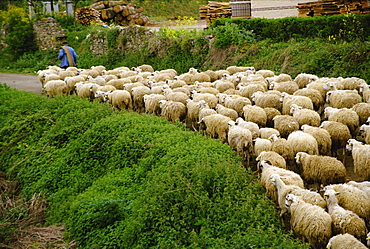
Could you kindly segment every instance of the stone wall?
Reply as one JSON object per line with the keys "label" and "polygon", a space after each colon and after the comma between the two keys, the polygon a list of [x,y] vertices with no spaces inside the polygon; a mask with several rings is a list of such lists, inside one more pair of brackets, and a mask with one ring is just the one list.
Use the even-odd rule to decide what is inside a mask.
{"label": "stone wall", "polygon": [[40,50],[54,49],[56,50],[60,48],[61,47],[61,43],[66,40],[67,37],[65,32],[60,25],[55,19],[51,18],[44,18],[42,19],[34,22],[33,25],[34,32],[35,36],[35,40],[36,44]]}

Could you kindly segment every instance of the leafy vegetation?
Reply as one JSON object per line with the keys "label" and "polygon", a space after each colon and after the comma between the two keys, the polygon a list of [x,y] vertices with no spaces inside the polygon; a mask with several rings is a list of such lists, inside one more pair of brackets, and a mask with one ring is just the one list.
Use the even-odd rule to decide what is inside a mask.
{"label": "leafy vegetation", "polygon": [[29,199],[36,193],[43,193],[49,206],[47,224],[66,223],[68,230],[68,238],[75,241],[80,248],[206,248],[310,248],[295,240],[292,235],[281,227],[279,217],[259,184],[257,176],[242,166],[240,159],[227,145],[194,132],[187,131],[183,124],[174,125],[157,117],[125,112],[114,112],[108,104],[92,102],[73,96],[50,99],[31,93],[14,90],[0,84],[0,114],[0,149],[1,171],[5,172],[9,179],[19,179],[24,197]]}

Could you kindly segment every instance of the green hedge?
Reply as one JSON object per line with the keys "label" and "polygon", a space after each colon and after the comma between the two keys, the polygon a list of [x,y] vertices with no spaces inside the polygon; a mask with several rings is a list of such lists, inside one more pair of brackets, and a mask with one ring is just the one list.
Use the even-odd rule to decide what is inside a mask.
{"label": "green hedge", "polygon": [[215,20],[210,26],[212,28],[225,25],[228,23],[233,23],[238,25],[240,29],[249,30],[253,30],[258,40],[271,39],[275,41],[287,41],[293,38],[297,39],[314,38],[323,38],[327,39],[330,37],[340,38],[348,41],[357,40],[357,39],[364,40],[370,38],[370,29],[368,28],[370,24],[370,14],[362,15],[357,15],[351,14],[349,15],[317,16],[315,17],[289,17],[277,19],[254,18],[252,19],[228,19],[224,18]]}
{"label": "green hedge", "polygon": [[265,195],[257,177],[243,167],[240,160],[228,145],[193,132],[187,131],[183,124],[174,125],[157,117],[134,113],[115,112],[109,105],[85,100],[73,96],[51,99],[12,89],[0,84],[0,153],[1,169],[11,179],[19,179],[25,196],[30,197],[35,193],[43,193],[49,204],[48,224],[64,223],[67,227],[68,238],[75,240],[80,248],[286,248],[310,248],[301,244],[282,228],[277,212]]}

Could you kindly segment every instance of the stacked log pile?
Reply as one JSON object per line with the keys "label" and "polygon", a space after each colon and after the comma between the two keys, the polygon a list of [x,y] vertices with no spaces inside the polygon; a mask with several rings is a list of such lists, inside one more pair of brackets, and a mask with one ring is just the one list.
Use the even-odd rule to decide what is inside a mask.
{"label": "stacked log pile", "polygon": [[76,20],[83,25],[87,26],[93,23],[104,24],[104,23],[113,21],[115,23],[122,26],[131,25],[139,25],[143,26],[148,23],[149,19],[147,16],[142,15],[144,8],[136,8],[136,5],[125,1],[101,1],[94,4],[89,7],[80,8],[76,10]]}
{"label": "stacked log pile", "polygon": [[321,1],[298,3],[298,10],[299,12],[298,17],[317,16],[329,15],[344,14],[350,14],[348,13],[357,14],[366,14],[370,13],[370,6],[369,1],[365,0],[321,0]]}
{"label": "stacked log pile", "polygon": [[219,18],[230,18],[232,14],[232,11],[231,6],[229,2],[217,2],[209,1],[207,5],[204,5],[200,6],[199,10],[200,16],[201,19],[205,19],[207,23],[211,23],[214,19]]}

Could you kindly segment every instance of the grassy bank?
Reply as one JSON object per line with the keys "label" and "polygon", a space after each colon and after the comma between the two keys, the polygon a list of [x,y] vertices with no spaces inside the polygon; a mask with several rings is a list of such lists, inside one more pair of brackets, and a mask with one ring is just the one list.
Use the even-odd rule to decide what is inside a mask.
{"label": "grassy bank", "polygon": [[[0,125],[0,151],[1,169],[9,180],[16,179],[21,183],[23,197],[28,198],[40,193],[49,205],[46,224],[65,224],[68,232],[67,237],[72,240],[81,248],[170,248],[308,248],[297,241],[281,227],[279,217],[258,182],[258,177],[243,167],[240,160],[228,146],[220,142],[186,130],[183,124],[173,125],[157,117],[125,112],[115,113],[109,105],[95,102],[91,103],[73,96],[50,99],[30,93],[18,91],[1,84]],[[0,229],[0,235],[8,244],[12,242],[12,229]],[[14,219],[27,218],[26,214],[5,221],[2,215],[2,222],[15,222]]]}

